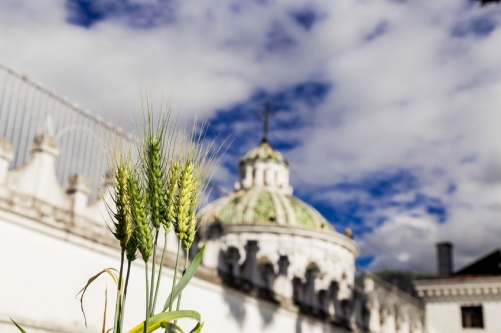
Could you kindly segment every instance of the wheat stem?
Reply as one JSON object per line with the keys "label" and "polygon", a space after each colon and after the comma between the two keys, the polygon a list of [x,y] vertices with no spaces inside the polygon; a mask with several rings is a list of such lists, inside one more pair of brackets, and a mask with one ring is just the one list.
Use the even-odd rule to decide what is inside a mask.
{"label": "wheat stem", "polygon": [[[184,276],[187,266],[189,252],[189,249],[187,248],[186,247],[185,254],[185,259],[183,271],[183,274]],[[179,295],[177,305],[176,310],[179,310],[180,308],[182,294],[182,290]]]}
{"label": "wheat stem", "polygon": [[156,255],[157,242],[158,240],[159,228],[155,228],[155,239],[153,249],[153,254],[151,277],[150,287],[149,306],[150,315],[153,315],[154,310],[153,306],[153,297],[155,289],[155,278],[154,280],[155,275]]}
{"label": "wheat stem", "polygon": [[169,307],[169,311],[172,311],[173,300],[174,292],[174,288],[176,284],[177,280],[178,265],[179,261],[179,256],[181,249],[181,241],[182,240],[178,239],[178,248],[176,258],[175,268],[174,272],[174,276],[172,286],[170,302]]}
{"label": "wheat stem", "polygon": [[166,252],[167,246],[167,233],[164,233],[164,246],[160,263],[157,280],[155,293],[154,296],[153,305],[151,309],[151,313],[153,314],[155,309],[160,285],[160,282],[162,274],[162,269],[164,261],[164,257]]}
{"label": "wheat stem", "polygon": [[120,266],[118,283],[117,287],[116,304],[115,312],[114,325],[114,329],[116,333],[120,333],[119,322],[121,315],[121,283],[123,272],[124,256],[125,252],[122,248],[121,255],[121,259]]}
{"label": "wheat stem", "polygon": [[146,289],[146,312],[144,326],[144,332],[147,333],[148,333],[148,320],[150,316],[149,313],[148,305],[149,303],[149,297],[148,272],[148,264],[149,263],[145,262],[145,271]]}
{"label": "wheat stem", "polygon": [[127,290],[129,281],[131,266],[132,260],[128,260],[126,277],[125,282],[123,297],[121,308],[121,313],[119,323],[119,329],[121,333],[123,326],[123,324],[124,317],[126,298],[127,294]]}

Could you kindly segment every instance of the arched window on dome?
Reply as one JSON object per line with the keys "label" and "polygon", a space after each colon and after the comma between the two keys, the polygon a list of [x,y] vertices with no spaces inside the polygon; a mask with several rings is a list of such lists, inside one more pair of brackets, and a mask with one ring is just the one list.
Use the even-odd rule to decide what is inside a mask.
{"label": "arched window on dome", "polygon": [[293,300],[296,305],[298,305],[302,304],[303,300],[303,284],[301,278],[297,277],[294,277],[292,281],[293,287]]}
{"label": "arched window on dome", "polygon": [[242,162],[240,162],[239,169],[239,176],[241,180],[245,179],[246,177],[246,171]]}
{"label": "arched window on dome", "polygon": [[229,246],[222,256],[226,267],[226,274],[224,274],[223,279],[225,282],[231,285],[236,282],[239,275],[240,268],[239,261],[241,257],[240,252],[238,248],[234,246]]}
{"label": "arched window on dome", "polygon": [[273,282],[275,274],[275,268],[273,263],[267,256],[263,256],[258,259],[258,265],[260,272],[261,278],[263,283],[263,287],[259,293],[261,298],[269,299],[273,299]]}
{"label": "arched window on dome", "polygon": [[293,295],[294,303],[299,306],[300,312],[308,314],[312,314],[319,313],[320,308],[319,297],[315,289],[315,282],[320,272],[319,266],[316,263],[312,262],[305,267],[305,273],[304,280],[299,277],[294,277],[292,281],[293,287]]}
{"label": "arched window on dome", "polygon": [[308,279],[308,276],[315,275],[315,276],[319,274],[320,273],[320,269],[318,265],[314,262],[310,262],[307,266],[305,272],[305,278]]}

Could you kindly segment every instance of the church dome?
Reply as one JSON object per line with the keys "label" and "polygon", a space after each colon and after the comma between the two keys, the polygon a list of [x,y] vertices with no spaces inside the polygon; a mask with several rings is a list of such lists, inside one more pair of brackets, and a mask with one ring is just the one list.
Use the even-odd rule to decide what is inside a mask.
{"label": "church dome", "polygon": [[239,162],[239,180],[235,185],[235,192],[217,200],[202,209],[198,215],[201,225],[208,225],[217,221],[223,224],[245,224],[276,225],[323,230],[328,230],[334,232],[333,226],[315,209],[292,195],[293,190],[289,183],[289,168],[287,160],[276,150],[271,147],[267,140],[263,139],[259,146],[250,150]]}
{"label": "church dome", "polygon": [[253,224],[276,225],[334,231],[333,226],[317,211],[312,207],[292,195],[269,190],[264,188],[237,191],[212,203],[201,211],[199,215],[200,222],[204,224],[209,224],[215,222],[219,222],[223,224]]}

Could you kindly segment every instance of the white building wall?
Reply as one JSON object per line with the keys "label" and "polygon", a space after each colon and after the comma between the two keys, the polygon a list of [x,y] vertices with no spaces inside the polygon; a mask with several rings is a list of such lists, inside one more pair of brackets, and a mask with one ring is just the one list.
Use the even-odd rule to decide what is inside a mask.
{"label": "white building wall", "polygon": [[487,301],[483,303],[483,308],[484,320],[485,328],[483,332],[493,333],[496,332],[501,332],[501,302],[489,302]]}
{"label": "white building wall", "polygon": [[[469,276],[467,277],[460,277],[446,278],[431,280],[420,280],[415,282],[419,294],[424,298],[425,302],[426,326],[429,333],[470,333],[474,332],[491,333],[501,333],[501,277],[497,276],[479,276],[477,277]],[[484,328],[462,328],[461,306],[478,306],[482,305],[483,320]]]}
{"label": "white building wall", "polygon": [[432,303],[426,305],[425,313],[428,333],[457,333],[462,332],[461,323],[461,315],[460,310],[457,304],[453,303]]}
{"label": "white building wall", "polygon": [[[117,251],[60,231],[41,227],[38,223],[0,210],[0,262],[1,268],[0,282],[0,332],[13,333],[18,331],[9,321],[9,316],[25,326],[28,332],[96,332],[100,330],[104,306],[104,294],[107,286],[108,290],[108,328],[113,321],[114,283],[107,275],[103,275],[89,289],[84,299],[84,303],[89,329],[85,328],[84,321],[76,295],[90,277],[107,267],[119,267],[119,255]],[[205,322],[204,332],[240,332],[244,333],[267,332],[344,332],[325,326],[321,322],[312,320],[285,309],[278,309],[273,305],[256,299],[214,283],[195,278],[182,295],[182,308],[200,311]],[[126,311],[125,327],[130,328],[143,319],[144,293],[144,273],[141,261],[136,261],[133,267]],[[168,287],[172,278],[172,269],[164,268],[163,287],[160,293],[165,298],[168,293]],[[164,303],[160,296],[159,307]]]}
{"label": "white building wall", "polygon": [[[486,301],[482,303],[483,310],[484,328],[463,328],[461,320],[461,303],[430,303],[426,305],[426,318],[428,333],[467,333],[471,332],[494,333],[501,333],[501,302],[493,302]],[[469,305],[469,303],[464,303],[465,305]],[[477,305],[478,303],[473,304]]]}

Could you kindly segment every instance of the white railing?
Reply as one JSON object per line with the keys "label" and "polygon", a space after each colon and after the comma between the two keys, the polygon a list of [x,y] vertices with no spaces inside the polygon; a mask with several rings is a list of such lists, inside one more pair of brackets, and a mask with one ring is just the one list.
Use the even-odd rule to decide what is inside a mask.
{"label": "white railing", "polygon": [[132,141],[132,136],[123,134],[121,129],[103,121],[99,117],[81,109],[77,105],[70,102],[13,70],[0,64],[0,136],[6,139],[11,143],[15,158],[11,165],[12,169],[17,168],[27,161],[34,137],[44,131],[50,130],[56,139],[60,151],[56,166],[57,176],[61,183],[65,186],[71,174],[79,173],[86,175],[92,184],[100,184],[107,169],[104,140],[121,140]]}

